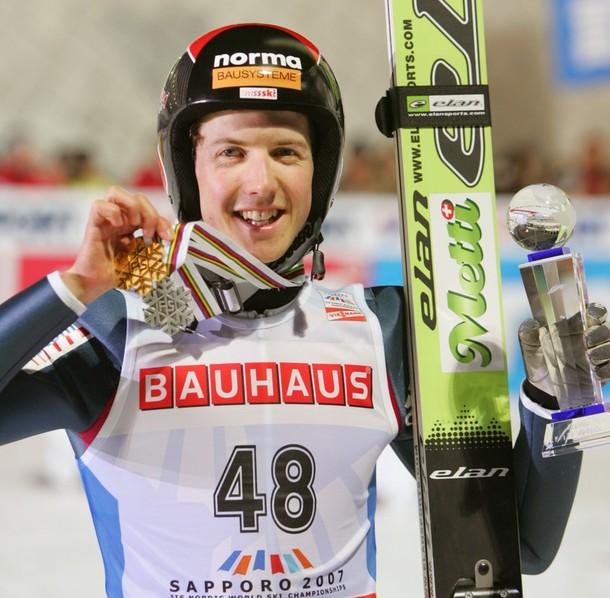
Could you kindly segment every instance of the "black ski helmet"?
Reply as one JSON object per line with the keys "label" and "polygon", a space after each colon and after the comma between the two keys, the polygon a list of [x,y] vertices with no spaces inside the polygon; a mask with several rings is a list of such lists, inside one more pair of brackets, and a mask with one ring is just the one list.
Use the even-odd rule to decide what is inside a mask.
{"label": "black ski helmet", "polygon": [[314,167],[312,190],[312,206],[308,221],[285,256],[277,261],[283,264],[296,262],[320,240],[320,227],[332,202],[341,169],[344,137],[344,119],[339,87],[330,66],[311,42],[296,32],[275,25],[246,22],[216,29],[194,40],[172,68],[162,91],[158,121],[158,149],[166,190],[179,220],[190,221],[201,219],[198,188],[195,178],[191,127],[208,113],[229,109],[289,110],[304,113],[310,122]]}

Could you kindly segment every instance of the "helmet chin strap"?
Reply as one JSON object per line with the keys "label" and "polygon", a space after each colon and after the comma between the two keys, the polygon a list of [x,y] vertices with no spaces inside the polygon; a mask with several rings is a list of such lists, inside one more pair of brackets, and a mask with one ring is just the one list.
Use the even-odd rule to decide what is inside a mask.
{"label": "helmet chin strap", "polygon": [[312,252],[312,268],[310,276],[311,280],[322,280],[325,276],[324,254],[320,248],[320,246],[324,239],[320,230],[322,223],[322,219],[317,216],[314,220],[310,217],[289,248],[284,255],[268,266],[277,272],[284,272],[287,267],[294,267],[295,264],[302,264],[302,260],[308,253]]}
{"label": "helmet chin strap", "polygon": [[320,234],[313,249],[312,254],[312,263],[311,280],[322,280],[325,276],[326,271],[325,269],[324,256],[323,252],[318,248],[323,239],[321,234]]}

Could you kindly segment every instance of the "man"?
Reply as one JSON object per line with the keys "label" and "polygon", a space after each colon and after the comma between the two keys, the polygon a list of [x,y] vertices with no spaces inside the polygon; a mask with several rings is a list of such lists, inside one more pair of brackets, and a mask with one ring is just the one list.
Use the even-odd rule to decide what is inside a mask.
{"label": "man", "polygon": [[[313,44],[293,31],[270,25],[248,24],[217,29],[194,41],[172,70],[161,97],[159,148],[168,193],[181,223],[175,234],[145,198],[113,187],[105,199],[93,203],[83,242],[73,267],[56,273],[4,304],[0,313],[0,340],[12,349],[1,370],[0,441],[7,442],[55,428],[66,428],[74,446],[104,560],[109,597],[271,595],[318,591],[349,598],[375,597],[375,461],[390,442],[410,469],[414,466],[412,436],[407,420],[403,314],[400,289],[349,287],[336,294],[304,279],[301,258],[314,250],[312,279],[323,276],[320,227],[332,201],[341,162],[344,122],[338,86],[330,69]],[[532,573],[547,567],[559,545],[576,487],[580,462],[578,455],[541,462],[540,437],[552,398],[530,384],[523,398],[523,427],[515,450],[524,568]],[[156,236],[171,244],[172,284],[155,306],[133,294],[110,290],[117,285],[116,261],[123,257],[139,228],[147,247]],[[186,287],[190,291],[195,318],[171,311]],[[350,318],[329,320],[326,307],[338,299],[348,307]],[[167,309],[171,326],[158,328],[155,309]]]}

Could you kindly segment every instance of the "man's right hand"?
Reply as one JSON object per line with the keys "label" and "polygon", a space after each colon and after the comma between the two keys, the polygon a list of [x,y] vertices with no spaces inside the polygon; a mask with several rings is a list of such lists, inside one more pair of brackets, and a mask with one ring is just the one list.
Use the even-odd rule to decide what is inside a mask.
{"label": "man's right hand", "polygon": [[[599,303],[588,303],[586,311],[586,325],[583,330],[580,314],[576,314],[572,319],[559,322],[554,331],[561,339],[557,346],[564,345],[568,350],[569,360],[555,353],[549,330],[543,327],[535,320],[525,320],[519,328],[519,340],[527,379],[535,387],[553,398],[557,395],[556,385],[564,378],[578,385],[580,379],[586,386],[593,371],[604,385],[610,378],[610,327],[607,323],[607,308]],[[567,387],[564,392],[570,392]]]}
{"label": "man's right hand", "polygon": [[84,304],[88,304],[107,291],[115,287],[117,283],[114,262],[126,249],[136,230],[141,229],[144,240],[151,240],[156,236],[167,241],[171,240],[172,234],[171,225],[156,209],[144,195],[131,193],[118,187],[111,187],[104,199],[93,201],[83,239],[75,261],[69,269],[61,273],[62,280],[74,295]]}

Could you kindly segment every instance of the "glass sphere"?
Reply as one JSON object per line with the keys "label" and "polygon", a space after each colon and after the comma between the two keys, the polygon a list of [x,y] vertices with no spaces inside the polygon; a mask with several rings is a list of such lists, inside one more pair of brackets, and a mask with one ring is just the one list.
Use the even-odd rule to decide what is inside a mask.
{"label": "glass sphere", "polygon": [[568,197],[561,189],[549,184],[533,184],[522,189],[515,194],[509,204],[507,214],[507,227],[513,239],[522,247],[529,251],[538,251],[563,246],[572,235],[576,221],[575,211]]}

